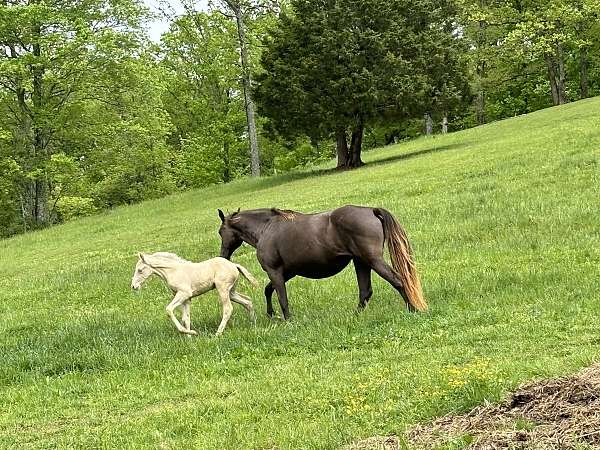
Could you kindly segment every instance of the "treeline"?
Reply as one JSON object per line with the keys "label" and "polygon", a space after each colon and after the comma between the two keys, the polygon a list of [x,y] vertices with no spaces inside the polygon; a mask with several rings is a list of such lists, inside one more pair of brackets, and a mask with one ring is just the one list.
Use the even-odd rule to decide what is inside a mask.
{"label": "treeline", "polygon": [[600,0],[455,0],[317,0],[219,0],[205,13],[186,0],[183,14],[170,16],[170,28],[157,43],[151,41],[143,29],[151,19],[149,11],[137,0],[0,0],[0,236],[8,236],[109,208],[246,176],[284,171],[337,156],[339,167],[360,167],[362,150],[417,136],[429,128],[436,132],[455,130],[600,94]]}

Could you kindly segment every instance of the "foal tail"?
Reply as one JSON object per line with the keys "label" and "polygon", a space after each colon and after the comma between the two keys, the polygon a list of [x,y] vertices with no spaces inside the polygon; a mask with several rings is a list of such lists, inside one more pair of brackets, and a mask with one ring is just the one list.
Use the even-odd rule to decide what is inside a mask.
{"label": "foal tail", "polygon": [[252,285],[255,288],[259,286],[258,282],[247,269],[242,266],[238,264],[235,264],[238,270]]}
{"label": "foal tail", "polygon": [[412,256],[412,251],[406,233],[390,212],[381,208],[374,208],[374,215],[379,218],[383,226],[384,238],[388,247],[393,268],[400,280],[408,298],[409,304],[418,311],[426,311],[428,307],[423,295],[420,279],[414,262]]}

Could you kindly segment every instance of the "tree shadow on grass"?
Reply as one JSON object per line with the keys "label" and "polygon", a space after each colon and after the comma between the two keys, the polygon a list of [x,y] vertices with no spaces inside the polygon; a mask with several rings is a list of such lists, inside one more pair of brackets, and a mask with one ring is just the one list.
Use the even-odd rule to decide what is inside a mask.
{"label": "tree shadow on grass", "polygon": [[407,160],[420,157],[431,154],[464,148],[469,146],[469,142],[464,142],[459,144],[450,144],[442,146],[429,148],[409,153],[406,153],[385,158],[375,160],[366,164],[363,168],[366,168],[395,163],[395,162]]}
{"label": "tree shadow on grass", "polygon": [[359,168],[351,170],[334,168],[306,170],[294,172],[249,181],[251,186],[247,184],[243,185],[253,192],[274,188],[284,184],[311,178],[338,174],[346,172],[351,172],[365,170],[383,165],[389,164],[437,153],[465,148],[469,146],[469,142],[465,142],[458,144],[450,144],[441,146],[437,146],[409,153],[405,153],[371,161]]}

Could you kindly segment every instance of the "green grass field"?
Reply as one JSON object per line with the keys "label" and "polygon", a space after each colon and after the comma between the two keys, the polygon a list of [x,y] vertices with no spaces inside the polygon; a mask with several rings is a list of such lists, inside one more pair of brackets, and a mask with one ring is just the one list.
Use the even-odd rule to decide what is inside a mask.
{"label": "green grass field", "polygon": [[[465,410],[486,400],[496,401],[524,380],[570,373],[599,359],[600,339],[600,97],[441,137],[427,138],[367,153],[365,169],[342,173],[301,172],[278,177],[242,181],[125,208],[0,242],[0,448],[71,448],[334,449],[366,436],[402,433],[407,426],[446,413]],[[374,296],[365,313],[355,314],[358,291],[352,266],[334,278],[321,281],[296,279],[289,283],[292,322],[271,321],[266,317],[262,289],[241,288],[253,298],[260,319],[253,329],[243,308],[237,307],[223,337],[212,337],[220,320],[220,305],[214,292],[193,300],[191,325],[201,333],[198,338],[181,337],[163,313],[170,296],[158,278],[150,281],[138,295],[129,288],[137,251],[173,251],[188,259],[202,260],[219,254],[217,208],[232,209],[277,206],[309,212],[329,209],[346,204],[381,206],[391,210],[407,230],[413,245],[431,312],[411,315],[393,289],[374,274]],[[250,247],[245,246],[234,256],[265,284],[266,280]]]}

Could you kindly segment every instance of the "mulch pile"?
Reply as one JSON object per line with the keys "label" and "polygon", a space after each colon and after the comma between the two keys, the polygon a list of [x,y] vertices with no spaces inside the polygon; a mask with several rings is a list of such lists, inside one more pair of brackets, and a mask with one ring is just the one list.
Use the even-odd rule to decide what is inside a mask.
{"label": "mulch pile", "polygon": [[[533,449],[538,450],[559,449],[563,450],[578,449],[600,449],[600,365],[595,365],[572,376],[540,381],[524,385],[511,395],[502,403],[481,406],[464,415],[445,416],[427,425],[420,425],[410,430],[406,438],[410,449],[432,449],[454,442],[471,442],[462,448],[485,450],[508,449]],[[373,438],[354,444],[351,449],[372,449],[393,450],[402,448],[396,437]]]}

